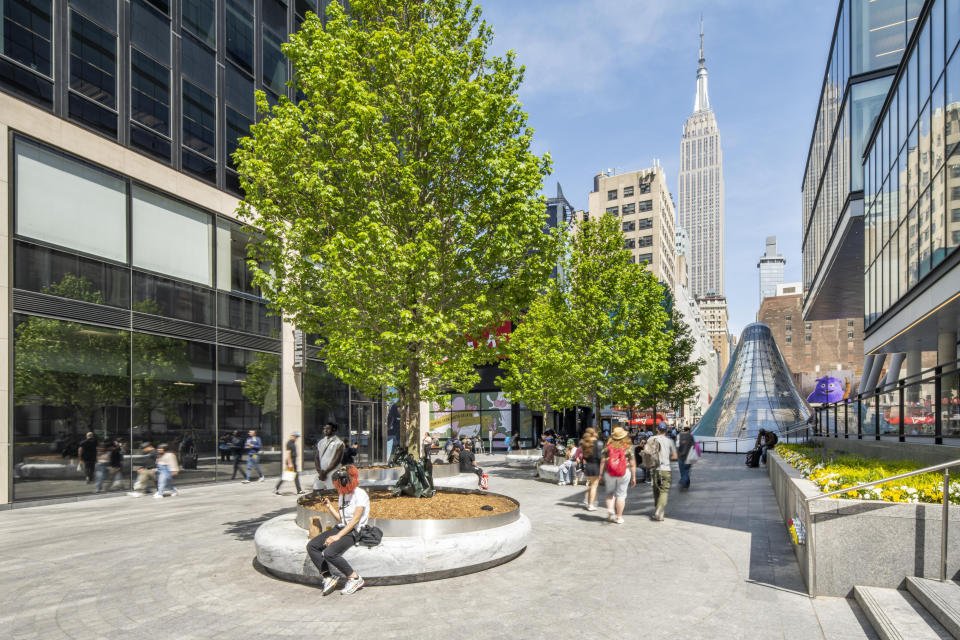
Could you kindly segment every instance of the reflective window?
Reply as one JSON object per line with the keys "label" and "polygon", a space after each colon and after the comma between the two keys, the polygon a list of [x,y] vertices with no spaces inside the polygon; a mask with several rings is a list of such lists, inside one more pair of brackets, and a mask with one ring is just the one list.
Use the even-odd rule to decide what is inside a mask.
{"label": "reflective window", "polygon": [[210,215],[180,202],[135,185],[132,191],[132,262],[134,266],[201,284],[212,285],[212,221]]}
{"label": "reflective window", "polygon": [[253,59],[254,29],[252,13],[252,9],[248,10],[244,7],[247,3],[236,0],[227,0],[226,9],[226,51],[227,57],[248,72],[253,73]]}
{"label": "reflective window", "polygon": [[72,13],[70,23],[70,88],[75,91],[110,108],[116,108],[116,52],[117,36],[76,13]]}
{"label": "reflective window", "polygon": [[140,123],[165,135],[169,135],[170,109],[170,70],[136,49],[131,49],[131,118]]}
{"label": "reflective window", "polygon": [[[887,76],[854,85],[851,90],[852,100],[852,127],[851,156],[858,159],[865,150],[865,145],[882,108],[886,95],[891,83],[891,77]],[[857,164],[852,172],[851,189],[856,190],[863,189],[863,171],[857,169]]]}
{"label": "reflective window", "polygon": [[[265,448],[276,450],[281,446],[280,422],[281,412],[280,355],[220,346],[218,350],[218,363],[219,429],[221,433],[239,432],[245,439],[247,430],[256,430]],[[281,459],[279,455],[261,455],[260,466],[265,474],[279,475]]]}
{"label": "reflective window", "polygon": [[338,425],[341,438],[347,434],[349,422],[349,387],[328,371],[324,363],[318,360],[308,359],[303,376],[303,469],[312,469],[316,444],[323,436],[323,428],[328,421]]}
{"label": "reflective window", "polygon": [[181,18],[183,27],[190,31],[206,44],[212,47],[216,47],[216,0],[182,0]]}
{"label": "reflective window", "polygon": [[232,162],[231,157],[238,147],[238,140],[243,137],[249,136],[249,127],[253,124],[251,120],[235,112],[230,107],[226,107],[226,151],[229,165],[232,166]]}
{"label": "reflective window", "polygon": [[946,32],[946,57],[949,58],[950,52],[954,51],[957,44],[960,39],[960,0],[944,0],[945,8]]}
{"label": "reflective window", "polygon": [[284,37],[288,33],[286,20],[287,10],[286,3],[281,0],[261,0],[261,14],[264,26],[271,29],[277,34]]}
{"label": "reflective window", "polygon": [[2,16],[2,37],[0,37],[0,51],[6,56],[45,76],[52,76],[52,28],[51,24],[52,8],[52,0],[4,0],[0,5]]}
{"label": "reflective window", "polygon": [[69,4],[71,8],[112,31],[117,31],[117,5],[116,0],[69,0]]}
{"label": "reflective window", "polygon": [[254,116],[254,81],[231,64],[227,64],[225,76],[226,96],[227,104],[251,120]]}
{"label": "reflective window", "polygon": [[212,158],[216,156],[216,99],[212,96],[191,83],[184,81],[182,85],[183,93],[183,144],[192,149]]}
{"label": "reflective window", "polygon": [[[126,188],[123,180],[113,175],[66,157],[48,149],[18,139],[15,144],[15,173],[16,193],[15,230],[17,234],[86,253],[122,262],[126,262]],[[58,185],[52,190],[49,185]]]}
{"label": "reflective window", "polygon": [[253,276],[247,263],[248,258],[247,247],[251,240],[250,234],[246,232],[240,224],[221,218],[217,218],[217,287],[223,291],[230,291],[254,295],[259,295],[259,291],[253,283]]}
{"label": "reflective window", "polygon": [[68,113],[70,118],[98,131],[103,134],[115,139],[117,135],[117,116],[116,112],[85,99],[70,91],[68,98]]}
{"label": "reflective window", "polygon": [[187,34],[181,37],[181,65],[183,75],[189,78],[212,93],[216,93],[216,64],[215,53],[204,46]]}
{"label": "reflective window", "polygon": [[134,272],[133,277],[133,307],[135,311],[203,324],[214,325],[215,305],[214,293],[208,289],[156,275]]}
{"label": "reflective window", "polygon": [[184,171],[202,180],[215,184],[216,182],[216,165],[212,160],[191,151],[184,147],[181,154],[182,167]]}
{"label": "reflective window", "polygon": [[83,256],[17,240],[14,245],[14,287],[56,296],[122,308],[130,308],[130,285],[128,269]]}
{"label": "reflective window", "polygon": [[251,298],[218,293],[218,326],[227,329],[257,334],[269,337],[278,338],[280,329],[280,321],[277,316],[269,314],[265,303]]}
{"label": "reflective window", "polygon": [[287,70],[286,59],[280,48],[281,39],[265,29],[263,35],[263,79],[265,86],[269,88],[276,94],[281,95],[286,93]]}
{"label": "reflective window", "polygon": [[852,73],[857,74],[898,64],[910,31],[914,25],[919,7],[912,15],[913,21],[905,22],[905,0],[852,0]]}
{"label": "reflective window", "polygon": [[170,162],[171,144],[169,140],[161,136],[148,131],[134,124],[130,125],[130,142],[132,147],[148,154],[159,160]]}
{"label": "reflective window", "polygon": [[170,65],[170,44],[171,36],[169,19],[161,15],[144,0],[132,0],[130,18],[131,25],[130,32],[131,41],[137,48],[151,56],[156,60],[166,65]]}

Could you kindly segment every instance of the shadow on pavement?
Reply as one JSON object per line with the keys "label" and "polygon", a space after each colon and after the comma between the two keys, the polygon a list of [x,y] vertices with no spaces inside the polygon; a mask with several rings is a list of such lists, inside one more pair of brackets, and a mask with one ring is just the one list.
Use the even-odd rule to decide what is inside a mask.
{"label": "shadow on pavement", "polygon": [[249,541],[253,540],[257,528],[264,522],[274,517],[295,511],[295,507],[289,507],[269,512],[257,517],[245,520],[223,523],[227,528],[224,530],[224,534],[234,536],[235,539],[241,541]]}

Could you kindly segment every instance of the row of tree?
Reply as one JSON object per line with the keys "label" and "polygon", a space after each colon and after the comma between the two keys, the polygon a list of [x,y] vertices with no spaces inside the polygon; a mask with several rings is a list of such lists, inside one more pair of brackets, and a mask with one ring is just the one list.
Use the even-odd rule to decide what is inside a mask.
{"label": "row of tree", "polygon": [[[319,345],[330,371],[368,394],[388,386],[397,389],[409,450],[416,454],[420,399],[441,399],[452,390],[469,390],[478,380],[476,366],[502,357],[505,374],[501,383],[512,398],[538,408],[673,401],[673,394],[689,394],[688,355],[682,324],[671,320],[665,290],[644,267],[630,263],[616,219],[608,217],[580,224],[572,238],[562,229],[545,232],[545,203],[538,194],[551,167],[549,155],[538,156],[531,151],[533,132],[516,94],[525,73],[512,52],[499,57],[487,55],[494,33],[469,0],[352,0],[349,17],[337,2],[329,5],[326,24],[311,14],[282,50],[293,65],[298,100],[269,105],[262,91],[256,97],[261,117],[233,156],[246,197],[240,212],[263,236],[251,249],[250,262],[256,281],[276,311],[305,331],[322,336]],[[474,348],[470,339],[508,320],[519,321],[510,339],[490,350]],[[559,262],[562,278],[549,279]]]}

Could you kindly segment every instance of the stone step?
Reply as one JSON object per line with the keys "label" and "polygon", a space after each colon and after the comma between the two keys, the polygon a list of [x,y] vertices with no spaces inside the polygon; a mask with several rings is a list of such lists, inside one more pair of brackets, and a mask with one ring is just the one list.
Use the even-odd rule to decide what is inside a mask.
{"label": "stone step", "polygon": [[874,629],[882,640],[951,640],[952,636],[910,593],[896,589],[875,587],[854,586],[854,595]]}
{"label": "stone step", "polygon": [[952,581],[941,582],[937,580],[913,577],[907,577],[907,589],[947,630],[955,639],[960,640],[960,585]]}

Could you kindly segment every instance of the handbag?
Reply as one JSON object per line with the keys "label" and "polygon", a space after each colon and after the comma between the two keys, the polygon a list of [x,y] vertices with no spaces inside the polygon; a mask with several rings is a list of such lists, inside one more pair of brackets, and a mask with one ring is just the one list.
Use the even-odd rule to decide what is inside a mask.
{"label": "handbag", "polygon": [[382,530],[375,526],[369,525],[365,525],[362,529],[357,540],[357,544],[371,548],[380,545],[383,535]]}
{"label": "handbag", "polygon": [[281,481],[292,481],[296,480],[296,472],[295,468],[288,467],[283,470],[281,477]]}
{"label": "handbag", "polygon": [[689,450],[686,456],[685,461],[686,465],[692,465],[697,462],[701,458],[701,454],[697,446],[692,446]]}

